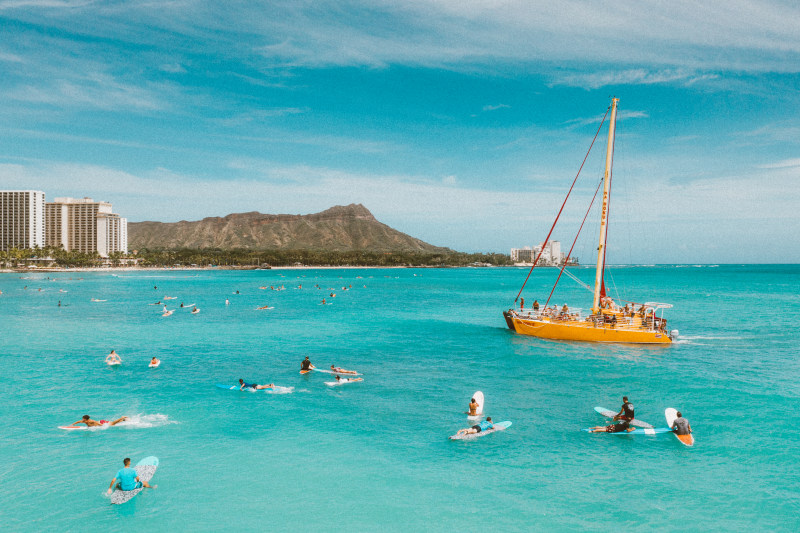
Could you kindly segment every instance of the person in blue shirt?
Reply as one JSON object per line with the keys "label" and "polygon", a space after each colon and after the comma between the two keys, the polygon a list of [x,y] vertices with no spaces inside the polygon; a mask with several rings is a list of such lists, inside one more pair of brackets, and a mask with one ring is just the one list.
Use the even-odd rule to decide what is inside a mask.
{"label": "person in blue shirt", "polygon": [[492,417],[487,417],[486,420],[479,423],[469,428],[462,429],[458,431],[456,435],[461,435],[477,433],[493,429]]}
{"label": "person in blue shirt", "polygon": [[152,488],[148,483],[148,482],[140,480],[136,471],[134,468],[130,467],[130,458],[125,458],[123,462],[124,468],[118,471],[111,483],[108,490],[108,494],[110,494],[115,486],[119,489],[125,491],[133,490],[141,487]]}

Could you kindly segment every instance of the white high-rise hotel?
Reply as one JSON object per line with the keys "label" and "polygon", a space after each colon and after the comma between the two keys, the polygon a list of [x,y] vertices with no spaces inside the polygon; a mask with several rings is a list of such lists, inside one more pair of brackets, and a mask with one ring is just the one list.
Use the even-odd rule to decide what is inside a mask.
{"label": "white high-rise hotel", "polygon": [[55,198],[54,202],[45,205],[46,242],[48,246],[61,247],[68,251],[77,251],[85,253],[98,252],[103,258],[116,251],[127,253],[127,220],[112,212],[112,205],[107,202],[96,202],[90,198],[75,199],[71,198]]}
{"label": "white high-rise hotel", "polygon": [[26,190],[28,191],[0,191],[0,250],[6,251],[12,248],[22,249],[27,248],[43,247],[45,243],[44,214],[45,204],[45,193],[41,191]]}
{"label": "white high-rise hotel", "polygon": [[61,247],[67,251],[77,251],[85,253],[98,253],[102,257],[106,257],[115,252],[127,253],[127,220],[112,212],[112,205],[107,202],[96,202],[89,198],[78,199],[68,198],[56,198],[52,203],[45,203],[45,193],[40,191],[0,191],[0,250],[8,250],[12,248],[31,248],[48,246]]}

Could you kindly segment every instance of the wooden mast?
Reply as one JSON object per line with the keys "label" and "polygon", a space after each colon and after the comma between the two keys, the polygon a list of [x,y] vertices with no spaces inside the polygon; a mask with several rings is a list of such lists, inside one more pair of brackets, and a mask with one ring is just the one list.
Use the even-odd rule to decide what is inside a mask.
{"label": "wooden mast", "polygon": [[608,217],[609,198],[615,129],[616,113],[618,98],[613,98],[609,127],[603,191],[600,230],[597,261],[593,303],[592,308],[592,313],[597,315],[600,311],[600,294],[603,281],[605,252]]}

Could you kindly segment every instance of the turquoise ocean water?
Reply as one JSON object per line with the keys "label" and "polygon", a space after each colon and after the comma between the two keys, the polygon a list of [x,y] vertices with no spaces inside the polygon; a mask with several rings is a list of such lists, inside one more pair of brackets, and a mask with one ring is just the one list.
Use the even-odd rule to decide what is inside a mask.
{"label": "turquoise ocean water", "polygon": [[[612,267],[607,284],[624,298],[668,302],[676,306],[665,315],[681,337],[670,347],[654,347],[560,343],[516,335],[507,329],[500,311],[510,307],[527,271],[520,269],[378,269],[82,273],[0,274],[0,412],[5,423],[0,444],[0,528],[9,531],[115,531],[127,528],[162,531],[239,529],[287,531],[346,531],[713,530],[800,530],[800,430],[799,266],[720,266]],[[587,434],[579,429],[605,422],[592,407],[620,408],[622,394],[631,397],[638,417],[660,427],[666,406],[682,410],[693,426],[697,445],[687,449],[669,434],[654,437]],[[162,461],[153,481],[158,487],[121,506],[111,506],[103,494],[125,456],[138,460],[152,454]],[[469,442],[448,441],[447,436],[469,424],[464,413],[472,392],[484,391],[488,416],[514,422],[510,429]],[[299,363],[307,354],[319,368],[335,364],[363,372],[365,382],[330,388],[328,374],[299,375]],[[96,431],[67,432],[56,428],[85,414],[101,419],[131,415],[132,424]],[[217,389],[215,383],[234,383],[240,379],[295,388],[291,394],[245,393]],[[524,294],[527,302],[546,297],[555,271],[543,268],[535,273]],[[589,306],[591,294],[565,279],[554,303]],[[180,309],[165,319],[153,302],[177,295],[167,306],[196,303],[199,315]],[[112,348],[120,354],[124,364],[113,369],[102,362]],[[153,354],[164,361],[159,369],[146,367]],[[284,291],[259,290],[259,286],[286,286]],[[589,269],[575,270],[586,281],[593,275]],[[274,310],[254,310],[268,303]]]}

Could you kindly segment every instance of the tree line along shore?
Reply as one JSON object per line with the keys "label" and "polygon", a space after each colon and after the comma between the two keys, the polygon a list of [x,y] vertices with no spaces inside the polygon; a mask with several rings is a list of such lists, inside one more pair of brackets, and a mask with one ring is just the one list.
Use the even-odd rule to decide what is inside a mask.
{"label": "tree line along shore", "polygon": [[251,250],[195,249],[157,250],[142,249],[129,254],[116,252],[103,259],[98,253],[90,254],[74,251],[66,251],[61,248],[47,247],[32,249],[12,249],[0,252],[0,268],[82,268],[105,267],[207,267],[258,268],[300,266],[450,267],[477,266],[513,266],[509,255],[496,253],[430,252],[395,251],[390,252],[370,251],[288,250]]}

